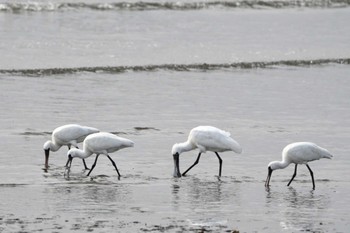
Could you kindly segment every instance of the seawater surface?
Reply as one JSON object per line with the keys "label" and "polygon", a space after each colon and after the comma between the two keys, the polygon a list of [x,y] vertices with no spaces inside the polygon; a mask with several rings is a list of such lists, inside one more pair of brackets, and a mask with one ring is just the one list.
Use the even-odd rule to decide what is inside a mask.
{"label": "seawater surface", "polygon": [[[349,105],[350,82],[349,73],[350,32],[348,23],[350,15],[347,1],[243,1],[221,2],[172,1],[152,2],[106,2],[86,1],[79,3],[55,1],[19,2],[0,1],[0,94],[1,98],[0,113],[0,232],[267,232],[347,232],[350,226],[349,169],[350,114]],[[120,179],[107,158],[102,156],[90,177],[82,169],[82,161],[74,160],[69,178],[65,176],[66,146],[51,154],[49,171],[44,171],[44,141],[49,140],[54,127],[70,123],[88,125],[135,141],[135,146],[112,154],[121,174]],[[197,125],[212,125],[230,132],[243,148],[243,153],[238,155],[233,152],[222,153],[223,165],[222,177],[218,177],[219,163],[214,153],[207,152],[185,178],[172,178],[173,162],[171,148],[174,143],[185,141],[190,130]],[[281,159],[281,150],[288,144],[297,141],[312,141],[329,150],[335,157],[331,160],[322,160],[309,163],[315,175],[316,189],[312,190],[311,178],[305,166],[299,166],[297,176],[290,187],[286,186],[294,171],[294,165],[273,173],[269,191],[264,188],[268,162]],[[195,161],[198,151],[191,151],[180,155],[180,168],[182,172]],[[90,167],[94,160],[93,156],[86,161]]]}
{"label": "seawater surface", "polygon": [[[309,60],[349,58],[349,46],[350,34],[348,1],[338,1],[343,4],[331,4],[325,0],[323,6],[318,6],[317,1],[305,1],[305,8],[294,3],[303,1],[266,1],[265,7],[255,8],[253,3],[264,6],[264,1],[235,1],[241,6],[245,3],[250,3],[250,7],[231,7],[223,2],[222,6],[210,7],[211,2],[201,2],[204,8],[177,9],[177,5],[194,3],[191,2],[170,2],[168,9],[161,8],[162,3],[145,3],[141,8],[133,9],[132,6],[140,4],[139,2],[129,4],[122,8],[114,7],[108,8],[88,7],[99,3],[93,2],[69,4],[56,1],[17,4],[0,1],[0,29],[1,37],[0,48],[2,52],[0,59],[0,71],[4,69],[63,68],[119,66],[135,66],[177,64],[216,64],[242,62],[265,62],[287,60]],[[147,7],[155,5],[155,10]],[[286,6],[279,4],[285,2]]]}
{"label": "seawater surface", "polygon": [[[121,231],[214,231],[266,232],[277,231],[346,232],[349,226],[348,166],[349,162],[347,154],[349,137],[347,130],[350,124],[347,98],[349,91],[348,65],[330,65],[310,68],[293,68],[279,67],[271,69],[234,71],[125,73],[116,75],[83,73],[76,75],[62,75],[45,77],[1,76],[2,107],[8,111],[1,111],[2,127],[1,140],[3,147],[1,154],[1,228],[5,231],[90,231],[107,232],[112,230]],[[135,142],[135,147],[112,154],[122,175],[120,180],[107,158],[101,158],[89,179],[82,169],[82,162],[74,160],[70,179],[65,178],[66,147],[51,155],[50,168],[46,174],[43,170],[44,154],[42,148],[43,143],[50,138],[50,130],[59,125],[72,122],[85,124],[129,138]],[[218,178],[218,162],[214,154],[208,152],[186,177],[179,179],[172,178],[173,163],[170,151],[173,143],[186,140],[188,131],[195,126],[204,124],[213,125],[231,132],[233,137],[241,144],[244,150],[242,155],[236,155],[232,152],[223,153],[223,177]],[[293,166],[273,174],[270,191],[266,191],[264,185],[269,161],[280,159],[282,147],[293,141],[312,141],[329,149],[334,155],[333,161],[322,160],[310,164],[316,176],[316,190],[312,191],[312,184],[306,167],[300,166],[298,175],[290,188],[285,187],[294,170]],[[188,152],[180,156],[180,165],[183,171],[195,161],[196,152]],[[92,158],[87,160],[89,166],[94,162]]]}

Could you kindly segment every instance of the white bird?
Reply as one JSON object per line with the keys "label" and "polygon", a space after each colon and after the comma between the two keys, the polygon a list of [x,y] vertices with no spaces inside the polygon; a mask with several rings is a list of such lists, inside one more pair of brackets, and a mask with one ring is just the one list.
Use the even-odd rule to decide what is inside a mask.
{"label": "white bird", "polygon": [[[47,141],[43,146],[43,148],[45,152],[45,169],[49,168],[48,163],[50,150],[54,152],[60,149],[63,145],[67,145],[69,150],[71,146],[78,148],[78,143],[82,142],[88,135],[99,132],[99,130],[95,128],[85,126],[81,126],[76,124],[69,124],[58,127],[54,130],[52,134],[52,139]],[[85,161],[83,161],[86,170],[87,168]]]}
{"label": "white bird", "polygon": [[115,163],[109,155],[111,153],[127,147],[134,147],[134,142],[130,140],[125,138],[119,137],[113,134],[105,132],[100,132],[87,136],[83,143],[83,150],[74,148],[70,149],[67,153],[69,166],[67,167],[69,172],[72,162],[73,158],[77,157],[83,159],[88,157],[95,153],[96,155],[95,161],[87,175],[88,177],[94,168],[95,168],[99,155],[102,154],[106,155],[112,163],[118,173],[118,177],[120,177],[120,174]]}
{"label": "white bird", "polygon": [[295,167],[294,173],[291,179],[287,185],[288,187],[296,175],[297,171],[297,164],[305,164],[309,170],[312,180],[313,185],[313,189],[315,189],[315,184],[314,179],[313,172],[307,163],[316,160],[323,158],[331,159],[333,157],[329,151],[313,143],[309,142],[298,142],[287,145],[283,150],[282,155],[282,161],[273,161],[268,164],[268,175],[265,184],[268,188],[271,177],[273,171],[277,169],[282,169],[286,168],[289,164],[294,163]]}
{"label": "white bird", "polygon": [[174,177],[181,177],[179,166],[179,156],[181,153],[193,150],[197,148],[199,149],[199,153],[197,158],[193,165],[188,168],[182,175],[183,176],[198,163],[200,158],[201,154],[207,151],[211,151],[215,153],[219,160],[220,167],[219,168],[219,176],[221,176],[222,166],[222,160],[217,152],[232,151],[238,153],[242,153],[242,148],[236,141],[230,137],[230,133],[214,127],[210,126],[198,126],[191,130],[187,141],[183,143],[174,144],[172,148],[172,152],[174,160]]}

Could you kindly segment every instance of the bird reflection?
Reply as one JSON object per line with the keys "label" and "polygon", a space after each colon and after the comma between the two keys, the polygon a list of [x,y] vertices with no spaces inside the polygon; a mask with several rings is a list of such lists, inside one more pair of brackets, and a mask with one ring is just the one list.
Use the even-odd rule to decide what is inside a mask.
{"label": "bird reflection", "polygon": [[176,183],[175,183],[173,184],[172,185],[172,192],[173,200],[172,200],[174,211],[178,211],[179,209],[180,192],[180,185]]}
{"label": "bird reflection", "polygon": [[285,199],[287,202],[289,207],[294,208],[305,207],[312,208],[314,207],[316,203],[315,204],[314,190],[304,193],[298,193],[295,188],[291,187],[289,187],[289,193],[286,193],[285,198]]}
{"label": "bird reflection", "polygon": [[182,180],[174,180],[174,183],[172,185],[173,203],[175,206],[179,204],[180,198],[182,203],[183,204],[187,204],[191,206],[191,208],[195,208],[203,206],[203,202],[206,204],[206,208],[210,208],[210,206],[216,205],[222,202],[223,197],[222,188],[222,181],[204,181],[199,179],[195,177],[191,177],[190,179]]}
{"label": "bird reflection", "polygon": [[206,180],[196,178],[191,176],[185,179],[174,179],[171,187],[173,211],[178,213],[182,216],[186,216],[186,221],[195,229],[206,231],[207,228],[218,228],[227,227],[228,223],[226,214],[228,213],[232,214],[232,209],[226,204],[230,202],[229,206],[236,202],[240,202],[240,196],[237,197],[237,192],[240,193],[239,188],[235,189],[230,188],[233,183],[227,183],[216,179]]}
{"label": "bird reflection", "polygon": [[323,222],[327,217],[327,209],[330,203],[330,197],[327,193],[323,193],[320,195],[316,193],[312,190],[308,192],[302,191],[298,191],[292,187],[288,187],[288,192],[277,191],[273,191],[269,190],[266,194],[266,204],[270,212],[271,211],[278,211],[281,213],[279,218],[280,226],[284,229],[295,231],[299,231],[322,232],[322,228]]}
{"label": "bird reflection", "polygon": [[54,205],[57,210],[73,212],[79,211],[80,215],[88,214],[93,207],[95,213],[114,212],[124,208],[119,207],[126,205],[122,203],[128,203],[130,198],[129,189],[124,185],[113,185],[78,183],[73,184],[65,184],[52,186],[44,191],[48,195],[52,197],[50,203]]}

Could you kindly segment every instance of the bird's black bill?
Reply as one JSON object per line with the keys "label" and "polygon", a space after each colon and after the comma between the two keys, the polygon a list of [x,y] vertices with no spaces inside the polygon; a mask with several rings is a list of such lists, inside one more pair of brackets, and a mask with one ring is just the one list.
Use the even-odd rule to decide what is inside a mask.
{"label": "bird's black bill", "polygon": [[173,155],[174,161],[174,172],[173,176],[176,177],[181,177],[181,175],[179,165],[179,154],[177,153]]}
{"label": "bird's black bill", "polygon": [[48,150],[45,150],[45,169],[48,169],[49,166],[48,165],[49,155],[50,149],[46,149]]}
{"label": "bird's black bill", "polygon": [[269,166],[268,168],[268,175],[265,183],[265,187],[269,187],[269,183],[271,178],[272,172],[273,171]]}

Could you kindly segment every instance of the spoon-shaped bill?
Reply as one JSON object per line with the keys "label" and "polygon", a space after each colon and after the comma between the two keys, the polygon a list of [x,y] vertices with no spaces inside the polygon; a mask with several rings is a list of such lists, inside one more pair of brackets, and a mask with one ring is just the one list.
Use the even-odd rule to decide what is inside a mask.
{"label": "spoon-shaped bill", "polygon": [[268,173],[267,178],[265,183],[265,187],[268,187],[269,185],[269,184],[271,177],[273,169],[272,171],[271,167],[268,167]]}
{"label": "spoon-shaped bill", "polygon": [[179,153],[175,153],[173,156],[174,160],[174,172],[173,176],[176,177],[181,177],[181,175],[179,165]]}

